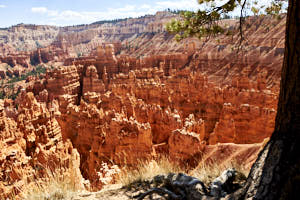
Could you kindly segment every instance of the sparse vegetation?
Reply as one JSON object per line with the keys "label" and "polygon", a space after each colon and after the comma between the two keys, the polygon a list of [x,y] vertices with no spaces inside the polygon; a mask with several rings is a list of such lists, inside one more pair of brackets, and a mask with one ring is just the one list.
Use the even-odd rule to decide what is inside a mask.
{"label": "sparse vegetation", "polygon": [[5,97],[5,93],[2,91],[0,91],[0,99],[4,99]]}
{"label": "sparse vegetation", "polygon": [[243,26],[245,19],[250,16],[245,10],[247,9],[251,10],[252,14],[256,16],[260,14],[262,15],[266,13],[270,15],[279,16],[280,13],[284,12],[283,7],[283,3],[280,1],[276,1],[272,2],[271,6],[265,7],[266,6],[259,7],[257,1],[252,2],[253,6],[249,9],[250,2],[245,1],[233,0],[228,1],[222,5],[217,5],[215,0],[199,0],[198,3],[203,6],[207,6],[211,8],[207,9],[200,9],[196,11],[184,11],[180,12],[180,19],[174,19],[166,24],[166,29],[169,33],[174,34],[177,41],[190,37],[198,37],[198,38],[214,36],[221,33],[224,33],[226,29],[218,22],[222,19],[227,19],[231,17],[236,9],[240,9],[239,23],[240,41],[240,46],[243,39]]}
{"label": "sparse vegetation", "polygon": [[46,69],[43,67],[39,65],[35,68],[35,69],[25,74],[22,74],[22,75],[18,77],[14,77],[7,82],[10,83],[14,83],[20,81],[25,80],[28,78],[26,77],[33,76],[38,76],[42,74],[46,73]]}
{"label": "sparse vegetation", "polygon": [[18,92],[12,94],[7,97],[8,99],[12,99],[15,100],[18,96],[20,92],[20,90],[16,91]]}
{"label": "sparse vegetation", "polygon": [[[198,165],[195,169],[189,169],[180,165],[179,163],[171,161],[168,157],[162,157],[156,160],[140,161],[134,168],[126,166],[119,171],[118,166],[109,167],[105,163],[101,163],[105,173],[98,177],[105,184],[112,184],[114,183],[121,184],[125,190],[130,190],[138,185],[140,190],[144,187],[150,187],[145,183],[149,183],[158,175],[167,175],[170,173],[184,173],[199,179],[207,186],[226,169],[233,167],[239,171],[238,178],[239,181],[244,181],[248,173],[240,166],[235,163],[231,163],[227,165],[219,165],[215,163]],[[43,177],[35,177],[28,178],[27,187],[16,197],[20,197],[25,200],[62,200],[76,198],[82,191],[76,175],[71,169],[59,168],[55,170],[46,169]],[[112,178],[117,181],[111,182]],[[10,198],[14,200],[18,198]],[[16,196],[14,193],[12,197]],[[147,190],[148,188],[143,188]]]}
{"label": "sparse vegetation", "polygon": [[152,179],[154,176],[159,175],[171,173],[176,173],[183,172],[183,168],[182,168],[177,164],[172,162],[166,157],[162,157],[162,158],[155,160],[146,161],[142,161],[136,165],[133,169],[133,167],[124,167],[121,171],[118,178],[118,182],[122,184],[124,186],[129,186],[134,183],[146,181]]}
{"label": "sparse vegetation", "polygon": [[[8,80],[6,84],[5,85],[2,79],[1,85],[0,98],[1,99],[7,98],[15,100],[16,98],[20,92],[19,89],[15,94],[14,91],[14,84],[17,82],[25,80],[30,76],[35,76],[41,78],[41,75],[46,73],[46,68],[40,65],[39,64],[36,68],[29,72],[18,77],[12,77],[12,78]],[[11,92],[4,91],[5,86],[6,87],[9,88],[9,89]]]}
{"label": "sparse vegetation", "polygon": [[28,183],[29,187],[26,188],[29,188],[20,195],[26,200],[57,200],[70,199],[78,193],[78,184],[80,183],[76,182],[76,178],[72,172],[68,169],[61,168],[53,171],[49,169],[46,170],[46,175],[45,177],[32,180]]}
{"label": "sparse vegetation", "polygon": [[106,23],[115,24],[119,22],[125,21],[131,18],[124,18],[122,19],[118,19],[110,20],[106,20],[98,21],[91,24],[94,24],[101,25]]}
{"label": "sparse vegetation", "polygon": [[[134,19],[131,17],[127,18],[117,19],[110,20],[107,20],[97,21],[91,24],[92,25],[101,25],[106,23],[111,24],[115,24],[121,22],[126,21],[130,19]],[[146,14],[146,15],[134,18],[137,19],[142,19],[146,18],[150,16],[154,16],[152,15]],[[78,26],[80,26],[79,24]],[[82,24],[81,26],[83,26]]]}
{"label": "sparse vegetation", "polygon": [[210,183],[216,178],[220,176],[223,171],[229,168],[233,168],[237,170],[239,173],[239,177],[237,178],[244,180],[248,176],[249,170],[247,170],[242,166],[238,164],[234,161],[230,162],[232,163],[228,163],[223,165],[218,164],[217,162],[213,162],[209,164],[205,163],[201,163],[194,169],[189,172],[189,175],[197,178],[202,181],[206,184]]}
{"label": "sparse vegetation", "polygon": [[182,12],[186,12],[187,10],[173,9],[168,8],[163,11],[165,11],[175,14],[180,14]]}
{"label": "sparse vegetation", "polygon": [[199,164],[196,168],[192,169],[186,166],[182,166],[177,162],[172,161],[166,157],[159,158],[161,159],[140,162],[135,168],[124,167],[119,175],[118,182],[124,186],[129,187],[133,184],[139,182],[143,182],[152,180],[154,176],[161,175],[166,175],[170,173],[184,173],[188,175],[196,178],[208,185],[210,183],[216,178],[221,175],[223,171],[229,168],[234,168],[239,172],[239,179],[244,180],[248,176],[249,170],[244,169],[241,165],[237,164],[237,162],[233,161],[229,163],[221,165],[216,162],[213,162],[209,164],[205,163],[199,162]]}

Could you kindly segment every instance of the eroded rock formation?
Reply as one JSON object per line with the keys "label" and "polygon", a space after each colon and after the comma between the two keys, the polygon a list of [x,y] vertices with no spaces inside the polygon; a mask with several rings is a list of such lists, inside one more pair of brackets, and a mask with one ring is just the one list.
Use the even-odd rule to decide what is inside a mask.
{"label": "eroded rock formation", "polygon": [[18,108],[16,109],[14,104],[1,103],[0,113],[1,117],[0,122],[1,126],[0,143],[0,170],[0,197],[4,198],[13,192],[17,195],[18,193],[23,192],[23,187],[30,183],[30,179],[34,177],[42,177],[47,174],[47,169],[54,170],[57,168],[70,168],[74,173],[73,177],[79,181],[79,187],[82,183],[82,178],[79,170],[80,158],[76,149],[74,149],[70,140],[63,142],[62,138],[61,129],[55,117],[59,112],[54,110],[50,112],[45,105],[38,103],[32,93],[27,93],[23,92],[19,97],[18,102]]}
{"label": "eroded rock formation", "polygon": [[[234,33],[231,39],[222,36],[206,41],[187,40],[180,44],[175,43],[172,36],[165,34],[161,23],[170,16],[160,13],[158,15],[141,19],[143,23],[135,28],[125,26],[129,24],[133,25],[139,21],[129,19],[119,23],[114,27],[106,24],[83,27],[91,30],[78,31],[78,27],[65,27],[64,31],[57,33],[57,39],[49,46],[37,49],[25,56],[4,58],[14,67],[0,71],[0,77],[21,75],[18,65],[29,65],[33,60],[37,63],[52,62],[53,66],[48,68],[46,75],[39,79],[27,78],[26,92],[22,92],[15,101],[4,101],[1,112],[1,144],[7,153],[12,148],[17,149],[19,153],[8,154],[4,152],[0,162],[2,181],[0,186],[6,191],[13,190],[4,184],[6,180],[12,184],[25,179],[19,172],[11,172],[9,181],[5,171],[9,165],[19,165],[15,168],[21,171],[20,167],[24,159],[24,172],[36,173],[35,162],[54,168],[58,165],[68,166],[71,159],[75,160],[72,166],[78,170],[79,164],[78,151],[80,155],[80,169],[83,176],[91,181],[93,188],[102,187],[97,174],[100,170],[102,162],[133,166],[141,160],[155,158],[163,154],[170,156],[174,160],[189,162],[202,157],[205,162],[208,154],[219,160],[226,160],[229,154],[217,157],[222,152],[238,152],[233,158],[250,166],[264,142],[272,134],[277,107],[279,76],[282,55],[283,19],[269,31],[252,25],[245,34],[259,33],[263,36],[250,39],[244,50],[238,53],[232,49],[238,35]],[[118,42],[108,42],[113,38],[128,34],[128,37]],[[92,53],[87,56],[75,56],[78,49]],[[257,23],[269,23],[272,19],[254,18]],[[64,61],[64,65],[54,61]],[[100,34],[102,39],[95,40]],[[15,159],[13,164],[8,160]]]}
{"label": "eroded rock formation", "polygon": [[[264,85],[266,77],[262,76],[256,81],[250,80],[246,71],[243,76],[234,78],[231,85],[217,86],[198,70],[185,65],[187,57],[176,57],[176,55],[157,56],[136,60],[131,58],[130,62],[124,62],[126,57],[115,58],[112,48],[106,49],[107,59],[101,56],[78,60],[75,66],[62,66],[47,73],[43,82],[37,82],[27,91],[32,91],[40,101],[45,101],[49,104],[52,100],[57,101],[57,108],[61,114],[57,119],[61,127],[64,140],[70,139],[81,155],[81,169],[84,176],[97,184],[97,172],[101,162],[112,162],[118,164],[134,165],[139,159],[153,158],[161,153],[167,154],[178,160],[188,160],[202,152],[207,144],[212,145],[219,143],[230,143],[245,144],[260,143],[271,135],[276,112],[277,94]],[[108,70],[106,66],[111,66]]]}

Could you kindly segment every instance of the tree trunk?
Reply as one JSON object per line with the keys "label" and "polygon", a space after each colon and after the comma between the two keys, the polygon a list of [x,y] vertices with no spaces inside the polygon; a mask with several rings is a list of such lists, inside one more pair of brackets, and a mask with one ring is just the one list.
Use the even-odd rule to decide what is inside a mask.
{"label": "tree trunk", "polygon": [[268,143],[259,155],[250,172],[248,179],[244,188],[239,191],[234,195],[235,199],[262,199],[266,200],[283,199],[299,199],[300,193],[300,64],[300,4],[300,0],[289,0],[289,4],[287,16],[285,50],[282,72],[281,85],[274,133]]}

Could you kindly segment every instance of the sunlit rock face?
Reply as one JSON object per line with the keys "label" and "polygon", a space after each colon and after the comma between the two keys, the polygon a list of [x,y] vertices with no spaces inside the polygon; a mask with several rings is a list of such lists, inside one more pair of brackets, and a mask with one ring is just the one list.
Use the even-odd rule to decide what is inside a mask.
{"label": "sunlit rock face", "polygon": [[[46,175],[48,170],[63,169],[61,168],[69,169],[74,174],[68,174],[79,183],[79,188],[83,186],[83,180],[79,171],[80,159],[78,152],[73,146],[70,140],[64,141],[62,139],[61,129],[55,117],[59,115],[59,111],[54,109],[48,109],[45,104],[38,103],[32,93],[23,92],[15,102],[11,104],[0,101],[0,151],[1,155],[0,162],[1,173],[0,174],[0,188],[1,198],[13,192],[17,195],[24,190],[28,185],[32,176],[38,177],[42,177]],[[16,109],[16,104],[19,107]]]}
{"label": "sunlit rock face", "polygon": [[[82,54],[87,55],[93,50],[103,43],[107,42],[124,41],[133,38],[141,34],[153,34],[165,32],[164,24],[176,15],[166,12],[157,12],[156,15],[149,15],[135,19],[122,20],[116,23],[106,23],[98,22],[88,25],[80,25],[76,26],[60,27],[44,25],[21,24],[6,28],[0,29],[0,61],[8,64],[12,66],[19,64],[25,67],[32,64],[46,63],[50,61],[63,61],[68,58],[75,58]],[[121,43],[115,43],[120,45],[115,49],[118,53],[121,47]]]}
{"label": "sunlit rock face", "polygon": [[[43,83],[43,88],[34,92],[41,99],[47,99],[49,104],[54,99],[61,115],[57,116],[64,140],[70,139],[81,155],[81,170],[84,176],[97,183],[97,175],[101,162],[113,162],[120,165],[133,165],[141,159],[149,159],[164,153],[180,161],[189,160],[203,152],[206,145],[214,145],[218,143],[250,144],[263,142],[273,131],[277,100],[277,94],[261,83],[267,82],[262,75],[256,82],[248,78],[247,71],[240,77],[234,77],[231,85],[218,86],[207,78],[205,74],[188,66],[182,69],[181,65],[187,62],[183,56],[183,62],[179,62],[180,58],[176,54],[136,60],[134,65],[126,64],[124,55],[121,63],[116,57],[113,62],[113,68],[111,72],[96,55],[94,62],[82,59],[77,66],[63,66],[48,73]],[[172,63],[172,57],[176,59],[171,66],[164,63]],[[127,66],[127,71],[122,68]],[[43,97],[48,93],[48,98]],[[104,71],[99,73],[99,69]]]}
{"label": "sunlit rock face", "polygon": [[[17,149],[19,153],[1,153],[0,170],[5,169],[10,165],[20,166],[22,162],[26,173],[36,173],[35,161],[54,167],[59,164],[70,166],[70,161],[74,162],[71,166],[80,171],[85,178],[89,179],[94,187],[101,187],[98,175],[102,162],[134,166],[142,160],[156,158],[162,155],[167,155],[173,160],[188,163],[200,159],[209,162],[209,157],[225,163],[230,159],[235,159],[249,168],[255,159],[261,147],[273,131],[276,112],[280,73],[283,54],[284,19],[275,22],[270,18],[255,18],[245,33],[249,39],[242,50],[238,52],[233,48],[238,40],[238,33],[228,37],[222,35],[206,40],[187,39],[181,43],[174,42],[173,37],[164,32],[162,25],[171,15],[159,12],[156,16],[129,20],[117,23],[113,26],[103,25],[93,25],[81,27],[66,27],[51,45],[31,52],[28,56],[40,63],[49,61],[53,67],[39,80],[29,78],[27,87],[15,101],[6,100],[2,102],[0,124],[1,131],[0,142],[5,152],[10,152],[10,148]],[[8,180],[6,175],[1,172],[2,179],[15,182],[24,180],[23,172],[9,172],[13,180]],[[12,59],[12,64],[24,65],[30,61],[26,57]],[[0,70],[0,76],[4,77],[19,72]],[[269,30],[256,24],[271,24]],[[77,56],[78,49],[84,52],[84,56]],[[234,26],[235,22],[229,19],[228,26]],[[12,190],[4,185],[0,185],[5,191]]]}

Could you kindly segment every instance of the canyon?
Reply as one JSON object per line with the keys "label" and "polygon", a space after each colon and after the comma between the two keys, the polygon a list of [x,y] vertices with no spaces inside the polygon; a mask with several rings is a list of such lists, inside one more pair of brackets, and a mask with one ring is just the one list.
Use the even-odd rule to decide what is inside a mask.
{"label": "canyon", "polygon": [[119,166],[133,166],[142,160],[157,159],[163,154],[180,163],[186,163],[195,168],[200,160],[217,164],[235,161],[249,169],[273,131],[275,124],[282,61],[283,57],[285,17],[276,20],[270,16],[252,17],[247,20],[245,34],[247,39],[239,52],[235,49],[239,38],[236,20],[230,19],[223,22],[231,32],[210,38],[191,38],[178,43],[164,30],[164,24],[176,15],[166,12],[158,12],[156,15],[124,20],[116,23],[102,23],[70,27],[61,27],[26,25],[19,25],[0,31],[1,45],[0,54],[1,78],[7,85],[11,77],[19,77],[23,74],[36,69],[36,64],[41,66],[47,71],[38,77],[30,76],[12,86],[19,92],[14,100],[6,98],[0,101],[0,192],[4,197],[12,192],[18,193],[27,183],[28,177],[43,176],[47,168],[54,169],[59,166],[70,169],[82,189],[86,186],[84,179],[89,180],[92,190],[100,190],[103,185],[98,175],[102,163],[115,164]]}

